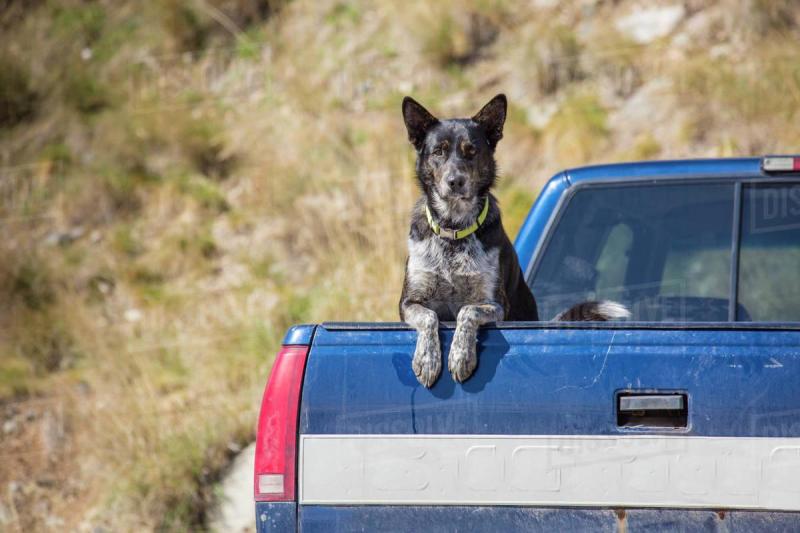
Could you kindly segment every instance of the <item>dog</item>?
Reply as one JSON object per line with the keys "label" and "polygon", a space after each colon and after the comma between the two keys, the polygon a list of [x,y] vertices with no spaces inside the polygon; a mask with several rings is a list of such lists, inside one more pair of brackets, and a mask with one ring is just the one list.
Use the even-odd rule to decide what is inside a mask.
{"label": "dog", "polygon": [[[422,194],[412,210],[404,284],[399,304],[400,318],[419,332],[411,366],[419,382],[426,387],[432,387],[441,373],[442,357],[438,333],[439,322],[456,320],[456,326],[448,360],[449,371],[456,382],[463,382],[471,376],[478,363],[476,347],[478,327],[501,320],[522,321],[539,321],[536,301],[523,276],[515,250],[503,228],[497,200],[490,192],[497,179],[495,150],[502,137],[507,110],[507,99],[502,93],[493,98],[472,118],[439,120],[411,97],[404,97],[402,104],[402,113],[409,139],[416,151],[416,176]],[[582,302],[559,315],[554,320],[614,320],[630,317],[626,308],[614,301]]]}

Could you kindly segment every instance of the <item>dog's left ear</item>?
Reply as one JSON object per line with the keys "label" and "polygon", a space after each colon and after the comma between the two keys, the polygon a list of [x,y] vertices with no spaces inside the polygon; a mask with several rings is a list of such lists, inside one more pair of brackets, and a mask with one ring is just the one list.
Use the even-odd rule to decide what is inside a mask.
{"label": "dog's left ear", "polygon": [[491,148],[493,151],[503,135],[503,126],[506,118],[507,108],[507,100],[505,94],[498,94],[483,107],[472,119],[475,122],[484,130]]}

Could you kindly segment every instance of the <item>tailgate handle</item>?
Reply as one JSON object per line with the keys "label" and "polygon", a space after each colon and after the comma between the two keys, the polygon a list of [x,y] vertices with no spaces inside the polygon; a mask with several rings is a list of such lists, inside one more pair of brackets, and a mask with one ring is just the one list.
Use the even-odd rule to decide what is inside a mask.
{"label": "tailgate handle", "polygon": [[679,395],[672,394],[668,395],[648,395],[626,396],[621,396],[619,408],[620,412],[643,411],[659,411],[682,410],[684,407],[684,395]]}
{"label": "tailgate handle", "polygon": [[651,429],[663,430],[668,429],[680,430],[688,427],[688,394],[684,392],[674,392],[661,394],[645,392],[632,392],[618,393],[616,402],[617,410],[616,416],[617,420],[617,426],[621,428],[646,430]]}

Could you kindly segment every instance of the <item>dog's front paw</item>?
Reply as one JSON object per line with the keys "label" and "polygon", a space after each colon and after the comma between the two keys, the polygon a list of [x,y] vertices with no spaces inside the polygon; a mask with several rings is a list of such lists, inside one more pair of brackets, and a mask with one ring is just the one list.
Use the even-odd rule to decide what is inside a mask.
{"label": "dog's front paw", "polygon": [[457,328],[452,342],[448,360],[448,367],[451,374],[455,381],[460,382],[464,382],[471,376],[475,369],[478,361],[476,345],[476,334],[467,328]]}
{"label": "dog's front paw", "polygon": [[412,368],[420,384],[428,388],[432,387],[440,375],[442,363],[441,350],[437,333],[429,334],[421,334],[418,336],[416,348],[412,364]]}

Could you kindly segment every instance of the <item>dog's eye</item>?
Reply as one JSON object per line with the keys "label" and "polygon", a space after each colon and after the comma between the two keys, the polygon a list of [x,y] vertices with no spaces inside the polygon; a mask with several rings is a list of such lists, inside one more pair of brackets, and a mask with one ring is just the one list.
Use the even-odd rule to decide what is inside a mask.
{"label": "dog's eye", "polygon": [[473,158],[476,153],[476,149],[473,145],[469,144],[470,145],[465,145],[463,148],[464,156],[468,158]]}
{"label": "dog's eye", "polygon": [[440,145],[435,148],[432,153],[434,154],[432,155],[440,156],[444,154],[444,147]]}

